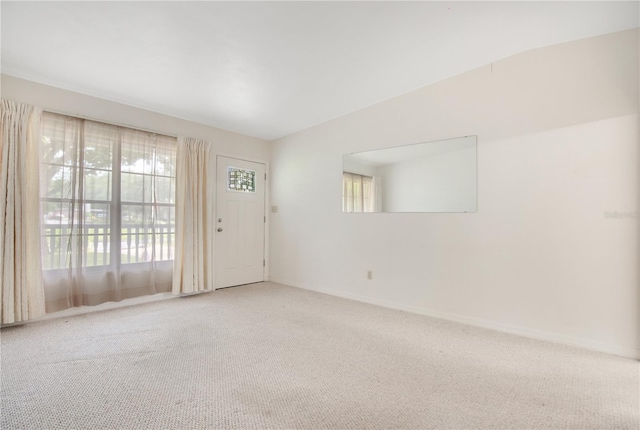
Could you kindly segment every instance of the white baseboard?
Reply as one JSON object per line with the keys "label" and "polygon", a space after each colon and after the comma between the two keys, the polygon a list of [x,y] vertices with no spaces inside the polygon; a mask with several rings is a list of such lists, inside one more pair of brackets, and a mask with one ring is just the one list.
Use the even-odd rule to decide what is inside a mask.
{"label": "white baseboard", "polygon": [[396,302],[347,293],[335,290],[311,287],[305,284],[284,279],[271,279],[272,282],[321,293],[371,304],[451,321],[469,325],[540,340],[578,347],[590,350],[612,354],[640,361],[640,350],[622,346],[602,343],[557,333],[539,330],[471,317],[444,312],[417,306],[407,305]]}
{"label": "white baseboard", "polygon": [[174,295],[170,292],[159,293],[124,299],[117,302],[111,301],[92,306],[84,306],[74,307],[46,314],[40,317],[25,321],[21,321],[8,324],[2,324],[2,328],[15,326],[69,317],[103,311],[107,310],[118,309],[136,305],[177,298],[183,296]]}

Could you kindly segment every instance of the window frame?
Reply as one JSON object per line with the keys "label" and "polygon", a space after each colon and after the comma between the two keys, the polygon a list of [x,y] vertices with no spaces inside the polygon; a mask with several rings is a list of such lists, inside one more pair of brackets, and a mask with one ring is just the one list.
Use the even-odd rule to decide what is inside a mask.
{"label": "window frame", "polygon": [[[113,140],[110,149],[110,170],[104,167],[91,167],[81,166],[77,163],[52,162],[41,157],[40,167],[53,166],[58,168],[87,169],[93,171],[102,171],[110,173],[109,183],[110,191],[106,200],[81,198],[76,200],[76,204],[84,205],[89,204],[101,205],[109,208],[107,224],[87,224],[97,230],[102,230],[102,233],[85,234],[86,218],[82,220],[82,244],[81,259],[82,265],[76,266],[87,273],[102,272],[127,267],[134,268],[152,263],[160,267],[172,266],[175,258],[175,243],[176,225],[175,218],[176,196],[176,179],[175,163],[177,156],[177,141],[175,137],[113,124],[45,111],[44,113],[70,118],[81,122],[83,136],[87,121],[99,125],[117,128],[117,138]],[[122,200],[122,189],[123,157],[122,150],[126,130],[144,133],[154,138],[151,159],[158,157],[158,137],[164,137],[176,140],[172,155],[173,163],[172,175],[151,173],[125,172],[147,177],[155,177],[169,178],[174,184],[170,189],[171,196],[168,202],[139,202]],[[148,232],[149,228],[153,229],[153,224],[149,226],[142,225],[137,227],[146,231],[122,233],[129,226],[122,220],[122,208],[127,205],[131,206],[156,208],[169,208],[168,231]],[[151,245],[155,249],[157,237],[166,235],[173,236],[173,242],[170,238],[166,249],[168,258],[159,260],[124,262],[122,245],[131,243],[126,239],[134,235],[138,238],[154,235]],[[103,251],[103,255],[108,261],[101,264],[89,264],[88,240],[91,236],[99,243],[109,244],[109,251]],[[56,229],[72,228],[72,224],[60,222],[56,224],[45,223],[41,233],[41,251],[45,260],[45,248],[49,247],[50,241],[56,238],[66,238],[61,234],[51,234],[47,226]],[[45,222],[45,209],[47,202],[59,205],[72,205],[75,199],[62,197],[49,197],[41,191],[40,198],[41,222]],[[43,271],[53,274],[68,270],[69,262],[61,263],[64,252],[60,250],[57,254],[57,262],[48,267],[43,263]],[[42,139],[48,138],[46,126],[42,126]],[[49,261],[56,261],[53,253]],[[169,147],[160,143],[160,147]],[[84,209],[81,214],[86,217]],[[43,125],[46,118],[43,114]],[[83,181],[87,181],[84,174]],[[105,241],[100,239],[106,236]],[[132,249],[128,245],[127,250]]]}

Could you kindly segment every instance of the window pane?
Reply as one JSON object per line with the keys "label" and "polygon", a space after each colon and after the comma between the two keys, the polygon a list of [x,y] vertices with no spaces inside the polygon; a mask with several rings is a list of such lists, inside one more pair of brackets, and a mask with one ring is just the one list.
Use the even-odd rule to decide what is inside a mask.
{"label": "window pane", "polygon": [[113,163],[113,148],[118,139],[118,127],[87,121],[85,122],[84,145],[84,151],[83,156],[84,162],[84,166],[89,168],[98,169],[111,170]]}
{"label": "window pane", "polygon": [[44,220],[44,224],[49,225],[54,225],[69,224],[69,215],[66,203],[56,202],[43,202],[42,205],[43,216]]}
{"label": "window pane", "polygon": [[152,202],[152,177],[145,175],[133,173],[127,173],[123,172],[121,175],[121,200],[124,202]]}
{"label": "window pane", "polygon": [[84,169],[85,178],[84,185],[84,195],[86,200],[94,200],[111,201],[111,172],[102,170],[96,170],[86,168],[88,169]]}
{"label": "window pane", "polygon": [[87,203],[85,206],[85,224],[100,225],[110,225],[110,204]]}
{"label": "window pane", "polygon": [[84,225],[82,226],[83,238],[83,251],[84,249],[83,261],[85,266],[104,266],[110,264],[111,248],[111,241],[110,214],[111,206],[108,204],[92,203],[84,203]]}
{"label": "window pane", "polygon": [[227,187],[228,191],[251,192],[255,192],[255,171],[251,170],[235,168],[236,167],[228,167],[227,180]]}
{"label": "window pane", "polygon": [[142,206],[126,204],[122,204],[122,226],[137,225],[142,224],[143,220],[143,210]]}
{"label": "window pane", "polygon": [[[121,261],[123,264],[132,263],[136,263],[152,261],[152,257],[154,237],[154,230],[150,221],[152,207],[129,205],[123,205],[123,217],[121,235]],[[125,222],[124,214],[125,210],[130,218]]]}
{"label": "window pane", "polygon": [[42,139],[42,161],[46,163],[57,164],[71,166],[77,166],[79,154],[80,156],[81,133],[83,121],[78,119],[61,115],[43,112]]}
{"label": "window pane", "polygon": [[174,207],[160,207],[126,204],[122,209],[123,214],[121,240],[121,260],[123,264],[137,263],[153,261],[172,260],[174,255],[175,237]]}
{"label": "window pane", "polygon": [[151,134],[140,131],[128,129],[122,129],[122,158],[121,167],[123,172],[142,173],[153,174],[155,137]]}
{"label": "window pane", "polygon": [[159,207],[157,208],[156,219],[156,224],[160,226],[170,225],[172,224],[172,220],[171,207]]}
{"label": "window pane", "polygon": [[155,173],[158,175],[175,177],[176,149],[175,139],[163,136],[158,136],[157,140],[155,156]]}
{"label": "window pane", "polygon": [[130,139],[127,139],[123,141],[121,149],[122,158],[121,163],[121,168],[122,172],[131,172],[144,173],[143,165],[144,155],[144,151],[140,151],[140,148],[133,145]]}
{"label": "window pane", "polygon": [[40,188],[41,197],[62,198],[63,192],[63,180],[64,172],[63,174],[64,167],[58,165],[42,164],[41,169],[41,190]]}
{"label": "window pane", "polygon": [[[73,167],[58,165],[43,164],[41,166],[42,177],[41,175],[41,187],[40,191],[41,197],[46,198],[68,199],[73,197],[74,193],[73,173],[78,171]],[[77,189],[78,182],[76,180],[75,184]]]}
{"label": "window pane", "polygon": [[55,219],[53,214],[59,213],[60,209],[59,204],[55,205],[47,202],[46,207],[45,221],[42,225],[41,233],[42,235],[41,250],[43,269],[58,269],[64,266],[64,262],[66,254],[62,235],[68,233],[68,225],[62,223],[59,219]]}
{"label": "window pane", "polygon": [[155,191],[156,201],[160,203],[173,203],[173,197],[172,182],[171,178],[165,177],[156,177],[155,182],[156,187]]}

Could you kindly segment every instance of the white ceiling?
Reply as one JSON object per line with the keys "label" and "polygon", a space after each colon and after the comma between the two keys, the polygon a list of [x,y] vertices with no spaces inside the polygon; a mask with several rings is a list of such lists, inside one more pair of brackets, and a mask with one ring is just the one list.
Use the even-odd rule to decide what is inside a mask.
{"label": "white ceiling", "polygon": [[8,74],[270,140],[280,137],[522,51],[639,26],[638,2],[256,2],[1,2],[2,72]]}

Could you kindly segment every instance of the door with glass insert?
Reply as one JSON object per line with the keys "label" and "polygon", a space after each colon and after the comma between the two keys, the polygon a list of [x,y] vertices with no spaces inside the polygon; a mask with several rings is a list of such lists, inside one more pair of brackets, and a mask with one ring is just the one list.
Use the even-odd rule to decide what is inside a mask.
{"label": "door with glass insert", "polygon": [[217,194],[215,228],[216,240],[216,288],[220,288],[264,281],[265,195],[265,165],[244,160],[217,156]]}

